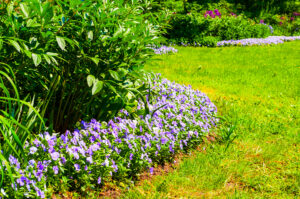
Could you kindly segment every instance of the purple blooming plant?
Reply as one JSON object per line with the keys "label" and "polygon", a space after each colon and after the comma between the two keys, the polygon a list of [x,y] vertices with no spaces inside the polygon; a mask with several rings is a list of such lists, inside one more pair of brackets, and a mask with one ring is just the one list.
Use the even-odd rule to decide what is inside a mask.
{"label": "purple blooming plant", "polygon": [[[113,119],[107,122],[101,122],[93,119],[89,122],[81,121],[82,127],[73,132],[67,131],[61,135],[43,133],[35,140],[25,148],[29,162],[21,162],[11,155],[8,162],[18,177],[14,183],[4,187],[7,194],[14,197],[22,197],[26,195],[39,198],[47,198],[52,195],[51,190],[67,189],[68,183],[75,182],[79,186],[98,186],[116,177],[120,179],[129,175],[135,175],[139,172],[148,168],[151,174],[153,170],[153,165],[171,160],[177,152],[196,146],[202,142],[202,137],[208,134],[213,127],[218,123],[216,107],[205,94],[194,89],[190,86],[181,85],[162,78],[158,75],[154,75],[149,83],[151,90],[151,95],[146,96],[146,101],[139,101],[136,108],[140,116],[134,118],[124,109]],[[145,115],[145,102],[150,112]]]}
{"label": "purple blooming plant", "polygon": [[248,39],[234,40],[222,41],[218,42],[217,46],[243,46],[262,45],[274,45],[283,43],[287,41],[289,41],[300,40],[300,36],[269,36],[271,37],[263,38],[252,38]]}
{"label": "purple blooming plant", "polygon": [[164,45],[160,47],[154,47],[150,48],[153,49],[154,53],[157,54],[161,55],[164,54],[177,53],[178,51],[178,50],[174,48],[169,46],[164,46]]}

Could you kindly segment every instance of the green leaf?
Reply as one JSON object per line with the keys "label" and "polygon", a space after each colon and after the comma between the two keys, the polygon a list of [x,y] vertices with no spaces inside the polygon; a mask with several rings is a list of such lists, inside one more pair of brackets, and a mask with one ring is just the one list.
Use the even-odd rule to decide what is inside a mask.
{"label": "green leaf", "polygon": [[0,51],[2,49],[3,45],[3,41],[4,40],[0,39]]}
{"label": "green leaf", "polygon": [[88,86],[90,87],[94,84],[95,80],[95,77],[92,75],[88,75],[87,80]]}
{"label": "green leaf", "polygon": [[91,57],[90,59],[97,65],[99,64],[100,59],[95,57]]}
{"label": "green leaf", "polygon": [[93,40],[93,31],[90,31],[87,33],[88,37],[89,40]]}
{"label": "green leaf", "polygon": [[66,45],[66,44],[65,40],[61,37],[57,36],[56,39],[59,46],[64,52]]}
{"label": "green leaf", "polygon": [[9,40],[10,43],[15,47],[18,52],[22,51],[21,50],[21,48],[19,44],[17,44],[19,43],[13,40]]}
{"label": "green leaf", "polygon": [[32,57],[32,53],[28,50],[24,50],[25,54],[31,59]]}
{"label": "green leaf", "polygon": [[120,28],[114,33],[113,37],[118,37],[123,31],[122,27],[118,27]]}
{"label": "green leaf", "polygon": [[103,81],[98,81],[94,83],[92,90],[92,95],[94,95],[98,93],[102,90],[103,86]]}
{"label": "green leaf", "polygon": [[50,56],[50,58],[52,61],[52,63],[53,61],[55,65],[58,65],[58,63],[56,59],[52,56]]}
{"label": "green leaf", "polygon": [[9,16],[11,15],[14,8],[14,2],[10,2],[8,6],[7,7],[7,12]]}
{"label": "green leaf", "polygon": [[106,86],[118,96],[120,97],[120,96],[115,87],[109,83],[107,82],[106,81]]}
{"label": "green leaf", "polygon": [[43,56],[48,64],[51,64],[51,60],[48,55],[44,54],[43,55]]}
{"label": "green leaf", "polygon": [[28,17],[30,12],[28,6],[25,4],[21,3],[20,6],[20,7],[22,11],[26,18],[27,17]]}
{"label": "green leaf", "polygon": [[118,71],[118,73],[120,77],[121,78],[125,77],[128,73],[128,70],[127,70],[123,68],[119,68]]}
{"label": "green leaf", "polygon": [[118,72],[111,70],[109,70],[109,72],[111,76],[112,78],[113,76],[113,79],[120,81],[121,79],[118,73]]}
{"label": "green leaf", "polygon": [[50,56],[58,56],[58,54],[56,53],[50,52],[45,53]]}
{"label": "green leaf", "polygon": [[42,59],[40,55],[33,53],[32,54],[32,58],[35,65],[36,66],[37,66],[41,63]]}

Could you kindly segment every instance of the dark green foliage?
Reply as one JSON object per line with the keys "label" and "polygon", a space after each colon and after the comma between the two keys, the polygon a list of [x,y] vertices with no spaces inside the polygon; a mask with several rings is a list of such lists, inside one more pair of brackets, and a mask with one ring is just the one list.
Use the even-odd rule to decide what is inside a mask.
{"label": "dark green foliage", "polygon": [[206,36],[204,37],[196,38],[195,42],[204,46],[212,47],[216,47],[219,40],[217,37],[210,36]]}
{"label": "dark green foliage", "polygon": [[16,0],[9,3],[0,5],[0,50],[0,61],[10,65],[14,73],[21,98],[29,94],[31,98],[35,97],[36,101],[35,105],[40,104],[41,115],[45,117],[50,128],[62,132],[80,119],[94,118],[99,119],[108,119],[115,115],[120,109],[126,107],[130,108],[135,106],[137,98],[143,96],[143,92],[146,88],[141,80],[142,76],[139,71],[141,66],[152,53],[146,46],[154,43],[160,30],[158,25],[152,24],[153,15],[148,12],[150,4],[146,1],[135,0],[131,1],[111,1],[93,0],[89,1],[73,0],[42,0],[25,0],[21,2]]}
{"label": "dark green foliage", "polygon": [[[236,16],[225,16],[213,18],[200,15],[198,17],[194,15],[174,15],[171,20],[170,24],[172,28],[168,32],[167,37],[172,41],[176,43],[181,43],[179,42],[187,43],[191,43],[196,42],[208,46],[206,45],[214,46],[213,44],[221,40],[241,39],[246,38],[257,38],[266,37],[271,34],[270,29],[267,25],[262,24],[258,24],[254,21],[242,16],[234,17]],[[212,37],[216,37],[213,40]]]}
{"label": "dark green foliage", "polygon": [[232,3],[236,6],[240,13],[241,12],[247,12],[248,17],[255,16],[260,16],[265,13],[270,13],[274,14],[279,13],[291,13],[295,11],[299,10],[299,4],[297,4],[298,0],[228,0],[228,2]]}
{"label": "dark green foliage", "polygon": [[246,12],[248,17],[260,16],[265,13],[279,14],[287,13],[291,13],[295,11],[299,11],[299,0],[183,0],[179,1],[165,0],[159,0],[160,3],[166,7],[171,4],[175,2],[179,5],[180,3],[185,6],[182,6],[182,10],[186,11],[185,13],[196,11],[207,10],[211,9],[215,5],[219,5],[219,8],[224,7],[234,12],[237,10],[238,14]]}

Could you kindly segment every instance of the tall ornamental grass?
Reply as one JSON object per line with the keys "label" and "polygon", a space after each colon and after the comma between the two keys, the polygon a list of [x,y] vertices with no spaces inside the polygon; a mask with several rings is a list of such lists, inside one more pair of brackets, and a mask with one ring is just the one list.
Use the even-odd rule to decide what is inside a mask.
{"label": "tall ornamental grass", "polygon": [[[28,102],[27,98],[23,99],[20,98],[19,93],[15,84],[15,77],[10,67],[0,62],[1,69],[0,70],[0,136],[0,158],[1,164],[0,169],[1,173],[0,178],[0,188],[3,183],[4,175],[8,174],[13,182],[13,175],[10,168],[8,161],[9,156],[13,154],[21,159],[26,159],[26,155],[23,148],[25,142],[28,137],[34,129],[40,129],[44,126],[43,124],[43,120],[36,109],[33,107],[34,101]],[[4,164],[6,169],[3,168]],[[4,84],[5,81],[8,84]]]}

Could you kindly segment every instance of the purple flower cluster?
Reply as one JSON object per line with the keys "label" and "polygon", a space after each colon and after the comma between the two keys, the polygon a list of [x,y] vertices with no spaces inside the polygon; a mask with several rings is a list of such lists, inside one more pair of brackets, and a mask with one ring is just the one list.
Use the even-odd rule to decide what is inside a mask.
{"label": "purple flower cluster", "polygon": [[14,184],[5,187],[6,194],[18,197],[29,196],[43,198],[51,194],[51,190],[59,190],[64,181],[70,183],[75,181],[82,186],[89,184],[95,186],[110,180],[114,175],[126,177],[130,173],[135,173],[143,169],[147,169],[153,174],[153,164],[168,160],[177,152],[198,145],[202,140],[202,136],[206,135],[218,122],[216,116],[217,108],[204,93],[194,90],[189,86],[180,85],[161,78],[160,75],[155,75],[150,83],[152,94],[147,96],[145,102],[139,101],[136,108],[137,112],[144,113],[149,107],[149,113],[133,119],[126,110],[121,110],[118,116],[106,123],[93,120],[89,122],[81,122],[82,128],[72,132],[68,131],[62,135],[43,133],[29,143],[25,150],[28,154],[29,162],[21,163],[11,155],[9,161],[17,177]]}
{"label": "purple flower cluster", "polygon": [[296,16],[300,16],[300,13],[296,12],[294,12],[293,15]]}
{"label": "purple flower cluster", "polygon": [[155,47],[151,48],[153,49],[155,54],[159,54],[159,55],[171,53],[177,53],[178,51],[178,50],[174,48],[169,46],[170,47],[166,46],[162,46],[160,47]]}
{"label": "purple flower cluster", "polygon": [[221,14],[218,9],[213,10],[215,11],[208,10],[208,12],[207,10],[204,16],[206,19],[208,15],[209,16],[211,16],[209,17],[214,18],[217,16],[220,18],[221,18]]}
{"label": "purple flower cluster", "polygon": [[252,38],[248,39],[234,40],[222,41],[218,42],[217,46],[243,46],[262,45],[268,45],[284,43],[285,41],[289,41],[300,40],[300,36],[269,36],[271,37],[263,38]]}

